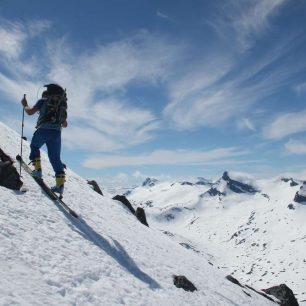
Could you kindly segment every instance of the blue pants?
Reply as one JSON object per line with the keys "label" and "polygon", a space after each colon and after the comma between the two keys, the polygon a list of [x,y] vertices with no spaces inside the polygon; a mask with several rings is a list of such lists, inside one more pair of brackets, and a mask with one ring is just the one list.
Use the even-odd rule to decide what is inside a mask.
{"label": "blue pants", "polygon": [[30,148],[31,146],[31,152],[29,157],[31,161],[35,158],[40,157],[40,149],[45,143],[48,150],[48,156],[51,164],[56,175],[64,172],[64,166],[61,161],[60,157],[61,147],[61,130],[53,129],[49,129],[39,128],[34,134],[31,143]]}

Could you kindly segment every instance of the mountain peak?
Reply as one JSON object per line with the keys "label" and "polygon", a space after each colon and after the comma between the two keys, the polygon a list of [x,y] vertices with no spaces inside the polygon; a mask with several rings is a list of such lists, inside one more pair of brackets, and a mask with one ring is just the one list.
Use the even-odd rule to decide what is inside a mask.
{"label": "mountain peak", "polygon": [[249,183],[247,183],[236,180],[230,178],[228,173],[227,171],[223,173],[222,179],[226,181],[227,183],[227,187],[232,191],[236,193],[247,193],[254,194],[258,192],[258,190]]}
{"label": "mountain peak", "polygon": [[230,179],[228,172],[229,171],[225,171],[222,176],[222,179],[226,181],[229,181]]}
{"label": "mountain peak", "polygon": [[150,178],[148,177],[142,184],[142,186],[147,186],[151,187],[155,186],[155,185],[158,181],[158,180],[154,178]]}

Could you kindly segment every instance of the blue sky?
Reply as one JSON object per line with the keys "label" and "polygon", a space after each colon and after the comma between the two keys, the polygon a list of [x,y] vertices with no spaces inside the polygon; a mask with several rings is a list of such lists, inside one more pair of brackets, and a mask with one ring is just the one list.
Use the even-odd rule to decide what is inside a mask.
{"label": "blue sky", "polygon": [[[261,177],[286,172],[305,172],[306,135],[306,2],[302,0],[235,0],[222,1],[178,0],[149,1],[145,0],[31,1],[0,1],[0,120],[20,132],[22,110],[19,103],[24,92],[32,105],[41,94],[43,83],[56,82],[67,88],[69,107],[69,127],[63,131],[63,160],[73,169],[86,178],[99,178],[103,184],[133,184],[149,176],[164,178],[215,177],[221,175],[224,170],[246,172]],[[27,117],[25,131],[29,140],[34,130],[36,118]]]}

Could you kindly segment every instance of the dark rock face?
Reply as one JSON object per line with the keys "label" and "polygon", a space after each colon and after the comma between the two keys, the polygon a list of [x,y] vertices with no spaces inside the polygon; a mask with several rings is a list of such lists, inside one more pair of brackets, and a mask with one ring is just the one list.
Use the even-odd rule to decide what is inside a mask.
{"label": "dark rock face", "polygon": [[[251,287],[247,285],[242,285],[237,279],[230,275],[228,275],[227,274],[226,279],[239,286],[242,288],[249,289],[258,294],[273,302],[275,302],[272,298],[265,293],[260,291],[258,291]],[[252,295],[243,290],[243,292],[249,296],[251,296]]]}
{"label": "dark rock face", "polygon": [[23,183],[20,178],[20,176],[18,172],[14,166],[13,167],[13,162],[11,158],[7,155],[0,148],[0,185],[7,188],[14,190],[18,190],[22,187]]}
{"label": "dark rock face", "polygon": [[202,177],[198,177],[198,181],[194,184],[199,185],[203,185],[212,186],[212,182],[209,180]]}
{"label": "dark rock face", "polygon": [[143,208],[138,207],[136,211],[135,210],[129,201],[125,196],[121,195],[115,195],[117,196],[113,197],[113,200],[115,200],[119,201],[128,208],[131,213],[136,216],[139,221],[143,224],[149,227],[148,223],[147,222],[145,212]]}
{"label": "dark rock face", "polygon": [[88,180],[88,182],[87,180],[88,184],[92,186],[94,191],[95,191],[101,195],[103,196],[103,194],[99,186],[95,180]]}
{"label": "dark rock face", "polygon": [[299,185],[296,181],[293,180],[293,178],[282,178],[281,181],[288,183],[286,182],[290,182],[290,186],[293,187]]}
{"label": "dark rock face", "polygon": [[284,284],[280,284],[282,285],[272,287],[267,289],[263,289],[264,292],[275,297],[279,300],[280,300],[282,306],[299,306],[299,305],[291,289]]}
{"label": "dark rock face", "polygon": [[221,192],[217,189],[213,187],[208,190],[208,191],[201,195],[201,197],[204,197],[205,195],[214,196],[220,196],[225,195],[225,194]]}
{"label": "dark rock face", "polygon": [[294,199],[295,202],[300,203],[306,202],[306,197],[302,195],[299,194],[299,192],[296,192]]}
{"label": "dark rock face", "polygon": [[185,291],[189,291],[192,292],[197,290],[197,289],[193,284],[192,282],[191,282],[184,276],[183,275],[179,276],[174,275],[173,278],[174,285],[178,288],[181,288],[185,290]]}
{"label": "dark rock face", "polygon": [[119,201],[127,207],[134,216],[135,214],[135,210],[131,204],[125,196],[121,195],[115,195],[117,196],[113,197],[113,200],[115,200]]}
{"label": "dark rock face", "polygon": [[225,171],[222,176],[222,179],[227,182],[227,186],[228,186],[230,190],[236,193],[249,193],[253,194],[259,192],[253,186],[234,180],[230,178],[227,171]]}
{"label": "dark rock face", "polygon": [[145,212],[143,208],[138,207],[136,210],[136,211],[135,215],[140,222],[145,225],[149,227],[148,223],[147,222]]}
{"label": "dark rock face", "polygon": [[147,186],[151,187],[156,186],[154,185],[158,182],[157,179],[154,179],[148,178],[143,182],[142,186]]}
{"label": "dark rock face", "polygon": [[227,274],[226,279],[239,286],[243,288],[245,287],[242,285],[241,284],[237,279],[230,275],[228,275]]}
{"label": "dark rock face", "polygon": [[185,181],[180,184],[182,185],[193,186],[194,184],[190,182]]}

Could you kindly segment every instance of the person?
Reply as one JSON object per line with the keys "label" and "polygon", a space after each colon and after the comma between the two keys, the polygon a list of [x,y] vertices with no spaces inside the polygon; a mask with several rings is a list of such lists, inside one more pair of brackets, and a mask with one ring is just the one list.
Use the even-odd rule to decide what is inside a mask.
{"label": "person", "polygon": [[32,115],[39,112],[39,115],[36,127],[36,131],[34,132],[30,146],[31,150],[29,158],[34,166],[33,175],[42,178],[42,173],[40,149],[45,143],[47,147],[49,159],[55,173],[55,186],[51,188],[52,191],[58,193],[62,196],[64,191],[65,173],[65,166],[61,160],[61,131],[62,127],[67,128],[67,100],[66,91],[60,86],[56,84],[43,85],[48,89],[43,92],[41,100],[40,98],[33,107],[29,107],[25,95],[21,102],[27,115]]}

